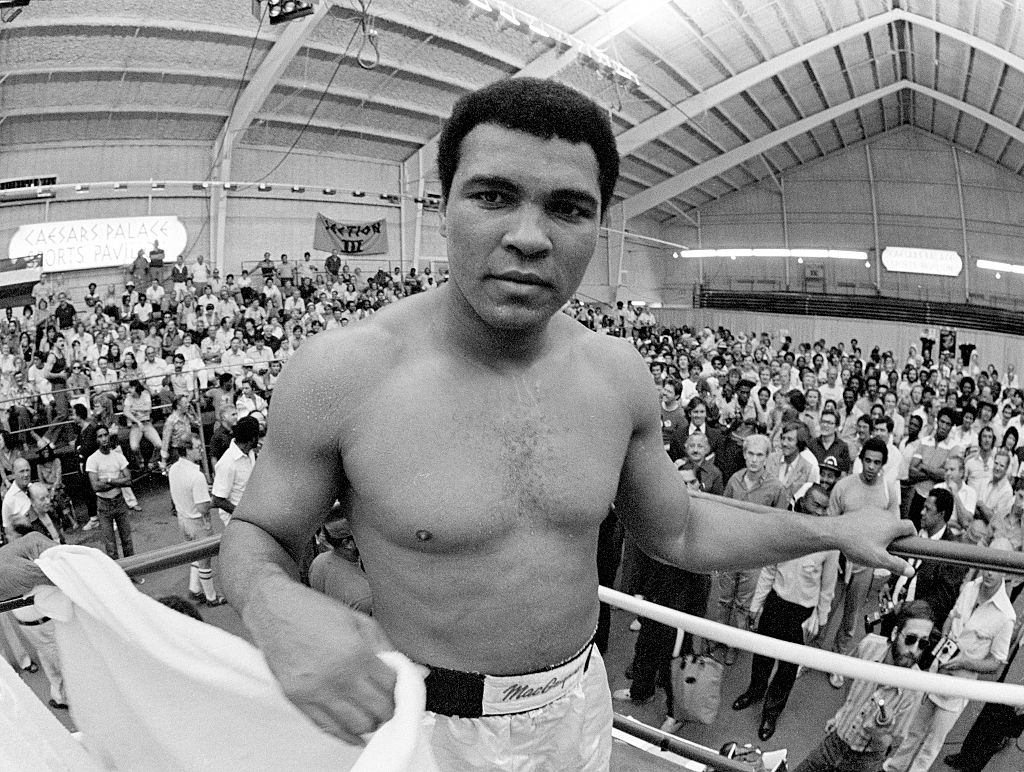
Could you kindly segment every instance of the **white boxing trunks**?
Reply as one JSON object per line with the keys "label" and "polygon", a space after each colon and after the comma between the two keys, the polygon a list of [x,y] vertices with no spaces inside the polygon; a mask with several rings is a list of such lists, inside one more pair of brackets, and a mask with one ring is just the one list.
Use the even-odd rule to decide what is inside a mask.
{"label": "white boxing trunks", "polygon": [[612,712],[607,677],[601,656],[594,643],[590,643],[564,663],[533,673],[510,676],[493,676],[431,668],[427,680],[427,709],[421,728],[423,770],[572,770],[599,771],[608,770],[611,747]]}

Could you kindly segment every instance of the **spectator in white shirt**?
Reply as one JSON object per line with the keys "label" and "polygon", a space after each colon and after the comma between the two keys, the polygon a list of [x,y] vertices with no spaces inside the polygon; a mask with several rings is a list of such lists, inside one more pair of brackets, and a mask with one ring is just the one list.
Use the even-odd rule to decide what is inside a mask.
{"label": "spectator in white shirt", "polygon": [[252,416],[239,419],[233,430],[233,440],[216,464],[212,492],[213,505],[221,509],[221,518],[226,524],[241,499],[255,462],[255,451],[259,438],[259,422]]}
{"label": "spectator in white shirt", "polygon": [[[883,416],[872,421],[872,437],[880,438],[886,445],[888,454],[887,460],[883,468],[883,478],[886,483],[898,483],[900,479],[901,466],[903,460],[901,452],[892,444],[891,437],[893,422],[889,416]],[[863,466],[860,456],[854,462],[852,468],[852,474],[859,474],[862,470]]]}
{"label": "spectator in white shirt", "polygon": [[[806,635],[812,636],[826,626],[835,589],[839,562],[839,551],[829,550],[762,568],[750,608],[752,629],[756,623],[757,633],[793,643],[802,644]],[[759,700],[765,699],[758,734],[762,741],[768,741],[774,733],[777,720],[785,706],[796,678],[797,666],[791,663],[778,661],[762,655],[754,655],[749,686],[733,703],[733,710],[742,710]],[[819,517],[827,516],[830,497],[820,485],[813,484],[796,504],[796,511]],[[773,678],[771,672],[778,665]]]}
{"label": "spectator in white shirt", "polygon": [[992,477],[978,489],[978,500],[976,504],[976,517],[980,517],[994,529],[1009,512],[1013,502],[1013,490],[1006,476],[1010,458],[1009,453],[1004,449],[998,449],[995,454],[993,465]]}
{"label": "spectator in white shirt", "polygon": [[957,456],[949,456],[944,463],[945,481],[936,485],[933,489],[946,489],[953,495],[954,510],[948,524],[950,531],[956,535],[960,535],[967,528],[975,517],[978,495],[976,490],[964,482],[965,470],[963,458]]}
{"label": "spectator in white shirt", "polygon": [[139,370],[144,377],[146,388],[152,392],[158,392],[161,388],[164,376],[168,373],[167,363],[162,358],[157,356],[157,349],[153,346],[146,346],[145,351],[144,358],[139,365]]}
{"label": "spectator in white shirt", "polygon": [[155,308],[160,306],[166,294],[166,292],[157,278],[153,278],[150,286],[146,288],[145,293],[147,299]]}

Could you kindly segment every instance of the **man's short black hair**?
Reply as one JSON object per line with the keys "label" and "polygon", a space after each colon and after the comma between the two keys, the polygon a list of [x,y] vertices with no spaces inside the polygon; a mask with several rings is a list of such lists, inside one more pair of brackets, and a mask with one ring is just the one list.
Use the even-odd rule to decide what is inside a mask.
{"label": "man's short black hair", "polygon": [[916,600],[903,603],[896,615],[894,631],[901,631],[907,622],[913,619],[923,619],[929,621],[934,625],[935,621],[934,611],[928,602],[917,598]]}
{"label": "man's short black hair", "polygon": [[864,444],[858,457],[863,461],[867,452],[876,452],[882,454],[882,462],[884,466],[888,461],[888,449],[885,442],[881,438],[875,437],[870,437]]}
{"label": "man's short black hair", "polygon": [[934,499],[937,511],[942,515],[944,521],[948,522],[953,512],[954,506],[954,501],[951,491],[940,488],[933,488],[928,495]]}
{"label": "man's short black hair", "polygon": [[233,439],[238,444],[252,443],[258,440],[260,427],[257,419],[251,416],[246,416],[239,419],[233,430]]}
{"label": "man's short black hair", "polygon": [[554,81],[532,78],[509,78],[492,84],[462,97],[457,103],[440,136],[438,148],[438,169],[445,201],[449,198],[451,186],[460,158],[461,141],[479,124],[493,124],[546,139],[559,138],[572,143],[586,143],[592,148],[598,162],[602,217],[609,205],[619,172],[619,158],[614,135],[607,113],[593,101],[574,89]]}
{"label": "man's short black hair", "polygon": [[872,424],[873,428],[882,425],[886,427],[887,432],[891,435],[894,429],[894,420],[889,416],[884,415],[873,420]]}
{"label": "man's short black hair", "polygon": [[802,413],[806,408],[806,399],[803,393],[798,389],[791,389],[786,395],[787,399],[792,407],[799,413]]}
{"label": "man's short black hair", "polygon": [[73,410],[76,417],[82,420],[87,419],[88,415],[87,408],[83,405],[79,403],[75,403],[73,406]]}

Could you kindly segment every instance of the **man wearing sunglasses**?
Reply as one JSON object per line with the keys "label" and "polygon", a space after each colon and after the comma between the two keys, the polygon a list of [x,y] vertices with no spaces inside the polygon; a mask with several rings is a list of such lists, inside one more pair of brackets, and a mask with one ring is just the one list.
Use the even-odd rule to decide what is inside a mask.
{"label": "man wearing sunglasses", "polygon": [[[874,772],[880,768],[889,747],[899,747],[921,697],[920,693],[901,688],[877,684],[864,679],[856,679],[851,684],[845,703],[826,725],[826,736],[817,748],[796,768],[794,772]],[[914,669],[928,644],[934,625],[931,608],[926,601],[916,600],[905,604],[898,613],[895,627],[889,639],[870,633],[861,642],[857,651],[857,658]]]}
{"label": "man wearing sunglasses", "polygon": [[[980,674],[997,672],[1007,659],[1016,615],[1005,588],[1005,575],[997,570],[981,569],[977,577],[964,585],[943,629],[943,634],[956,643],[956,655],[940,665],[937,672],[976,680]],[[885,772],[927,772],[942,749],[948,734],[969,702],[966,698],[932,694],[927,694],[915,716],[902,744],[884,765]],[[991,550],[1013,551],[1012,544],[1004,538],[996,537],[989,546]]]}

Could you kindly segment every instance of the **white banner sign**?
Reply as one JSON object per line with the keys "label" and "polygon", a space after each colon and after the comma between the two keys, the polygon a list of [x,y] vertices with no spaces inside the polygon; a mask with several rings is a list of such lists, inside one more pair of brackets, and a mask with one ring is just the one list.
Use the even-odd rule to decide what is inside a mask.
{"label": "white banner sign", "polygon": [[951,277],[960,275],[962,267],[962,261],[960,255],[954,251],[899,247],[890,247],[884,249],[882,255],[882,264],[888,271],[897,272],[903,272]]}
{"label": "white banner sign", "polygon": [[175,216],[145,216],[41,223],[21,226],[10,241],[8,257],[11,261],[33,255],[42,254],[42,269],[45,273],[125,266],[130,265],[141,248],[147,256],[157,242],[166,255],[165,261],[173,262],[187,247],[187,235],[184,225]]}

